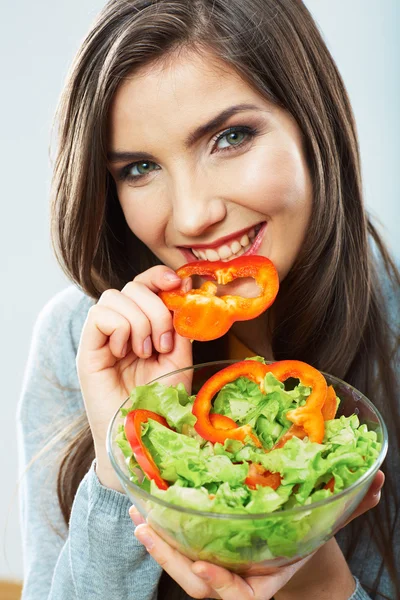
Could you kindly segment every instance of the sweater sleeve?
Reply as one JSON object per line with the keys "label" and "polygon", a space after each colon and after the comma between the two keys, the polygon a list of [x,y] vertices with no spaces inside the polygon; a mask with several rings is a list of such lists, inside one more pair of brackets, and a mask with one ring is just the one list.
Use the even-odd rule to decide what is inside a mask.
{"label": "sweater sleeve", "polygon": [[355,590],[349,600],[371,600],[371,598],[370,597],[362,587],[358,578],[354,577],[356,583],[356,587]]}
{"label": "sweater sleeve", "polygon": [[134,536],[134,526],[127,512],[131,504],[126,495],[101,485],[96,475],[94,462],[83,479],[74,498],[69,527],[65,527],[57,497],[57,475],[59,467],[59,457],[66,445],[66,434],[78,416],[85,414],[75,366],[76,352],[81,330],[91,301],[75,288],[70,288],[54,298],[40,314],[35,326],[17,415],[20,468],[20,496],[24,570],[23,600],[86,600],[110,598],[114,600],[155,600],[161,569]]}

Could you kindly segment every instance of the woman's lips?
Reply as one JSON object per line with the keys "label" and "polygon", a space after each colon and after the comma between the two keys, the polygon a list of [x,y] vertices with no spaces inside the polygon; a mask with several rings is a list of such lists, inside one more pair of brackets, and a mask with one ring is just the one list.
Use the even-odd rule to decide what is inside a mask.
{"label": "woman's lips", "polygon": [[[249,249],[240,256],[243,256],[256,254],[262,242],[265,231],[268,222],[262,224],[260,229],[253,241],[253,242]],[[181,247],[179,248],[184,256],[187,263],[188,263],[200,260],[196,258],[192,252],[192,251],[186,248]],[[233,260],[235,257],[230,258]]]}
{"label": "woman's lips", "polygon": [[266,221],[261,227],[258,233],[254,239],[252,244],[248,250],[243,254],[243,256],[256,254],[261,244],[263,237],[267,225]]}

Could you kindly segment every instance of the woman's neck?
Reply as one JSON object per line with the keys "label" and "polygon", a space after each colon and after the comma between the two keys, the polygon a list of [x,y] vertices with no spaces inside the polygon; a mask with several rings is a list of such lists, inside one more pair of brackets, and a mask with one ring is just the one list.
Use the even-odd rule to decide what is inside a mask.
{"label": "woman's neck", "polygon": [[268,326],[268,322],[264,314],[256,318],[249,321],[235,322],[231,329],[232,333],[245,345],[252,351],[268,360],[273,361],[274,359],[271,344],[271,338]]}

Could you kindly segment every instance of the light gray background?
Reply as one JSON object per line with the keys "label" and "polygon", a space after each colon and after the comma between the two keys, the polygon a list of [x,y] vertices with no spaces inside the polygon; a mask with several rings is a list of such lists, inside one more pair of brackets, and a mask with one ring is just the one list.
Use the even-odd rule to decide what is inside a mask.
{"label": "light gray background", "polygon": [[[51,173],[48,155],[52,118],[68,67],[89,25],[104,2],[100,0],[40,0],[36,3],[29,0],[1,0],[2,32],[0,39],[0,103],[1,232],[0,236],[1,346],[0,454],[1,458],[0,524],[0,578],[22,578],[21,549],[16,495],[17,475],[17,461],[15,431],[15,412],[34,321],[39,310],[52,295],[68,285],[52,255],[49,239],[48,212],[48,193]],[[366,201],[371,212],[378,216],[384,227],[383,233],[395,254],[400,257],[398,174],[399,176],[400,98],[399,56],[400,2],[396,0],[305,0],[320,26],[342,74],[354,108],[360,139]]]}

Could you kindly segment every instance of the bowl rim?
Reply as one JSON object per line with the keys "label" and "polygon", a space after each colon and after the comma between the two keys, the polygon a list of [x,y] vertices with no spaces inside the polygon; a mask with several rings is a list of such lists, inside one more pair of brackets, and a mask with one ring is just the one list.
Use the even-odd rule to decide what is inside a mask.
{"label": "bowl rim", "polygon": [[[112,417],[107,430],[106,443],[107,454],[113,467],[123,484],[133,486],[137,493],[144,500],[158,503],[166,508],[171,509],[194,516],[203,516],[209,518],[235,520],[250,520],[263,519],[271,517],[284,517],[301,514],[319,507],[330,505],[350,494],[378,471],[386,456],[388,448],[388,432],[384,421],[379,411],[367,397],[353,386],[338,378],[323,371],[319,372],[328,377],[334,382],[343,385],[356,393],[361,401],[375,414],[382,431],[382,447],[373,465],[358,479],[351,485],[340,492],[317,502],[298,506],[292,508],[261,513],[219,513],[211,511],[203,511],[186,507],[171,503],[155,496],[140,487],[128,478],[120,468],[113,454],[111,436],[115,421],[120,415],[121,409],[130,398],[126,398]],[[235,359],[217,360],[184,367],[164,374],[142,385],[149,385],[164,378],[192,369],[197,369],[212,366],[233,364],[241,361]],[[265,364],[271,364],[278,361],[265,361]]]}

